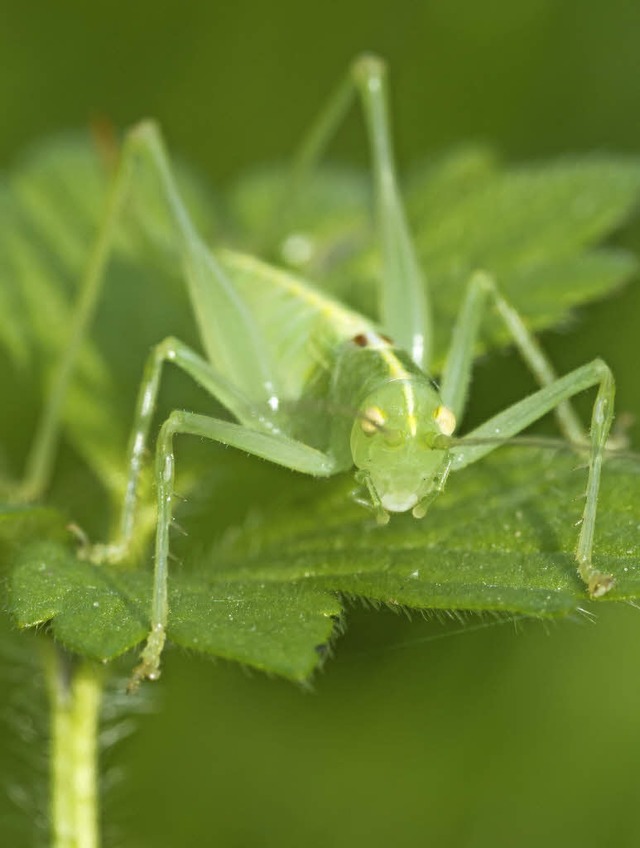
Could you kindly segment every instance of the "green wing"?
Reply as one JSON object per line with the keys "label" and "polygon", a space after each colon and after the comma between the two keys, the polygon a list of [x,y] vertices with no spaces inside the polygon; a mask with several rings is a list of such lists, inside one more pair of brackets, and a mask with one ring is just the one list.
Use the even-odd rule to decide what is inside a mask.
{"label": "green wing", "polygon": [[371,321],[305,281],[298,276],[282,270],[247,255],[228,251],[221,251],[217,256],[258,325],[271,362],[275,369],[283,401],[294,401],[300,398],[305,387],[319,369],[330,370],[338,347],[345,340],[372,329],[374,325]]}

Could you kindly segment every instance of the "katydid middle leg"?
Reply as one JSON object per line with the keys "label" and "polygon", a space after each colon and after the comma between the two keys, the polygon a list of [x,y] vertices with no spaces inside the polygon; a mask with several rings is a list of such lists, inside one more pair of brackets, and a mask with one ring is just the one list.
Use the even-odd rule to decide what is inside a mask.
{"label": "katydid middle leg", "polygon": [[138,489],[148,443],[150,428],[156,408],[162,373],[165,363],[170,362],[188,375],[226,408],[245,425],[264,432],[278,432],[271,410],[266,403],[261,407],[251,402],[244,394],[221,375],[202,357],[181,341],[173,337],[168,337],[152,349],[145,366],[137,401],[129,447],[127,482],[121,510],[116,540],[108,545],[93,545],[88,557],[97,562],[107,561],[116,562],[127,559],[135,536]]}
{"label": "katydid middle leg", "polygon": [[[557,378],[555,370],[533,334],[528,329],[519,314],[501,295],[492,277],[485,272],[477,272],[471,279],[454,328],[441,379],[440,392],[443,402],[454,414],[457,421],[462,420],[467,401],[475,347],[481,323],[486,314],[487,303],[491,302],[510,335],[523,360],[541,386],[551,385]],[[588,438],[581,423],[569,402],[563,400],[554,410],[561,431],[568,440],[577,446],[587,442]]]}

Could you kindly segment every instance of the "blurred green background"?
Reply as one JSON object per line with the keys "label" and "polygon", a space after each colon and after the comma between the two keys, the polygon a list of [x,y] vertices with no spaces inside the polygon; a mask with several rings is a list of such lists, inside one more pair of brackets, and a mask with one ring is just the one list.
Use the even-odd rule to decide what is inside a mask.
{"label": "blurred green background", "polygon": [[[213,665],[173,651],[167,658],[157,712],[138,720],[137,732],[109,754],[110,774],[123,770],[106,798],[107,845],[136,847],[315,845],[563,846],[638,845],[640,830],[635,804],[640,746],[640,683],[638,672],[640,621],[636,609],[600,606],[596,625],[587,622],[463,627],[353,608],[347,631],[311,693],[220,663]],[[346,0],[316,4],[238,0],[232,4],[181,2],[5,2],[0,9],[0,165],[7,168],[23,146],[56,130],[85,126],[94,116],[107,116],[121,127],[147,114],[159,118],[172,148],[200,167],[220,189],[243,168],[266,159],[286,159],[351,58],[362,49],[376,50],[389,59],[398,154],[403,165],[463,138],[491,141],[512,161],[593,149],[640,152],[640,4],[626,0],[428,0]],[[582,311],[574,327],[544,339],[561,371],[602,354],[619,378],[618,408],[640,416],[637,333],[640,322],[640,290],[637,283],[608,302]],[[498,355],[482,365],[475,381],[473,415],[497,408],[522,392],[523,369],[511,358]],[[354,118],[338,138],[332,154],[351,161],[367,161],[361,123]],[[637,225],[624,234],[627,242],[640,244]]]}

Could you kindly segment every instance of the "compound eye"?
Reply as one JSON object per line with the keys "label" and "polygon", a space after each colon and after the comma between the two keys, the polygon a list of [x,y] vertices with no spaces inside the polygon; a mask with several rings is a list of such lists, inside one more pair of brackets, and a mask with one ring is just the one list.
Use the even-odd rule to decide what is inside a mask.
{"label": "compound eye", "polygon": [[452,435],[456,426],[456,419],[454,414],[448,407],[441,405],[436,408],[434,415],[434,419],[440,430],[441,434],[448,436]]}
{"label": "compound eye", "polygon": [[364,410],[360,420],[360,426],[365,435],[372,436],[381,431],[385,425],[386,417],[379,407],[373,406]]}

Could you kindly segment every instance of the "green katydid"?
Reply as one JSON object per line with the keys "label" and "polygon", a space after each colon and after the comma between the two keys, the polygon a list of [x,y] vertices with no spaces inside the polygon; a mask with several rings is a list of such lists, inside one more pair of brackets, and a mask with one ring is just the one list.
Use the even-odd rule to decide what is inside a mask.
{"label": "green katydid", "polygon": [[[326,477],[355,467],[363,501],[383,525],[391,513],[411,510],[416,518],[424,517],[430,502],[443,490],[449,474],[475,462],[552,410],[564,435],[574,444],[590,446],[587,492],[576,552],[578,571],[593,598],[606,594],[614,581],[591,564],[601,464],[613,416],[614,382],[608,366],[598,358],[559,379],[535,339],[488,275],[479,271],[471,278],[455,327],[438,389],[429,375],[432,326],[427,287],[412,244],[395,175],[388,112],[385,65],[377,58],[366,56],[355,61],[348,76],[313,129],[296,162],[286,196],[292,197],[356,94],[362,99],[371,147],[382,267],[379,296],[380,324],[376,324],[293,275],[244,255],[228,252],[213,253],[197,233],[176,188],[160,133],[150,121],[135,127],[125,138],[102,227],[90,262],[67,349],[28,466],[24,495],[40,491],[50,472],[62,405],[81,341],[94,311],[123,199],[137,163],[144,161],[156,177],[174,225],[187,286],[206,358],[172,337],[154,347],[144,371],[131,438],[127,485],[117,537],[111,544],[93,547],[92,560],[117,561],[128,557],[135,534],[139,482],[164,364],[171,361],[212,395],[236,418],[234,422],[176,410],[162,423],[156,445],[157,512],[154,585],[149,636],[132,682],[158,677],[169,615],[167,588],[169,539],[174,498],[174,436],[189,434],[211,439],[305,474]],[[542,388],[494,416],[465,436],[454,436],[466,406],[475,342],[488,305],[492,305]],[[568,399],[596,385],[598,389],[588,437]]]}

